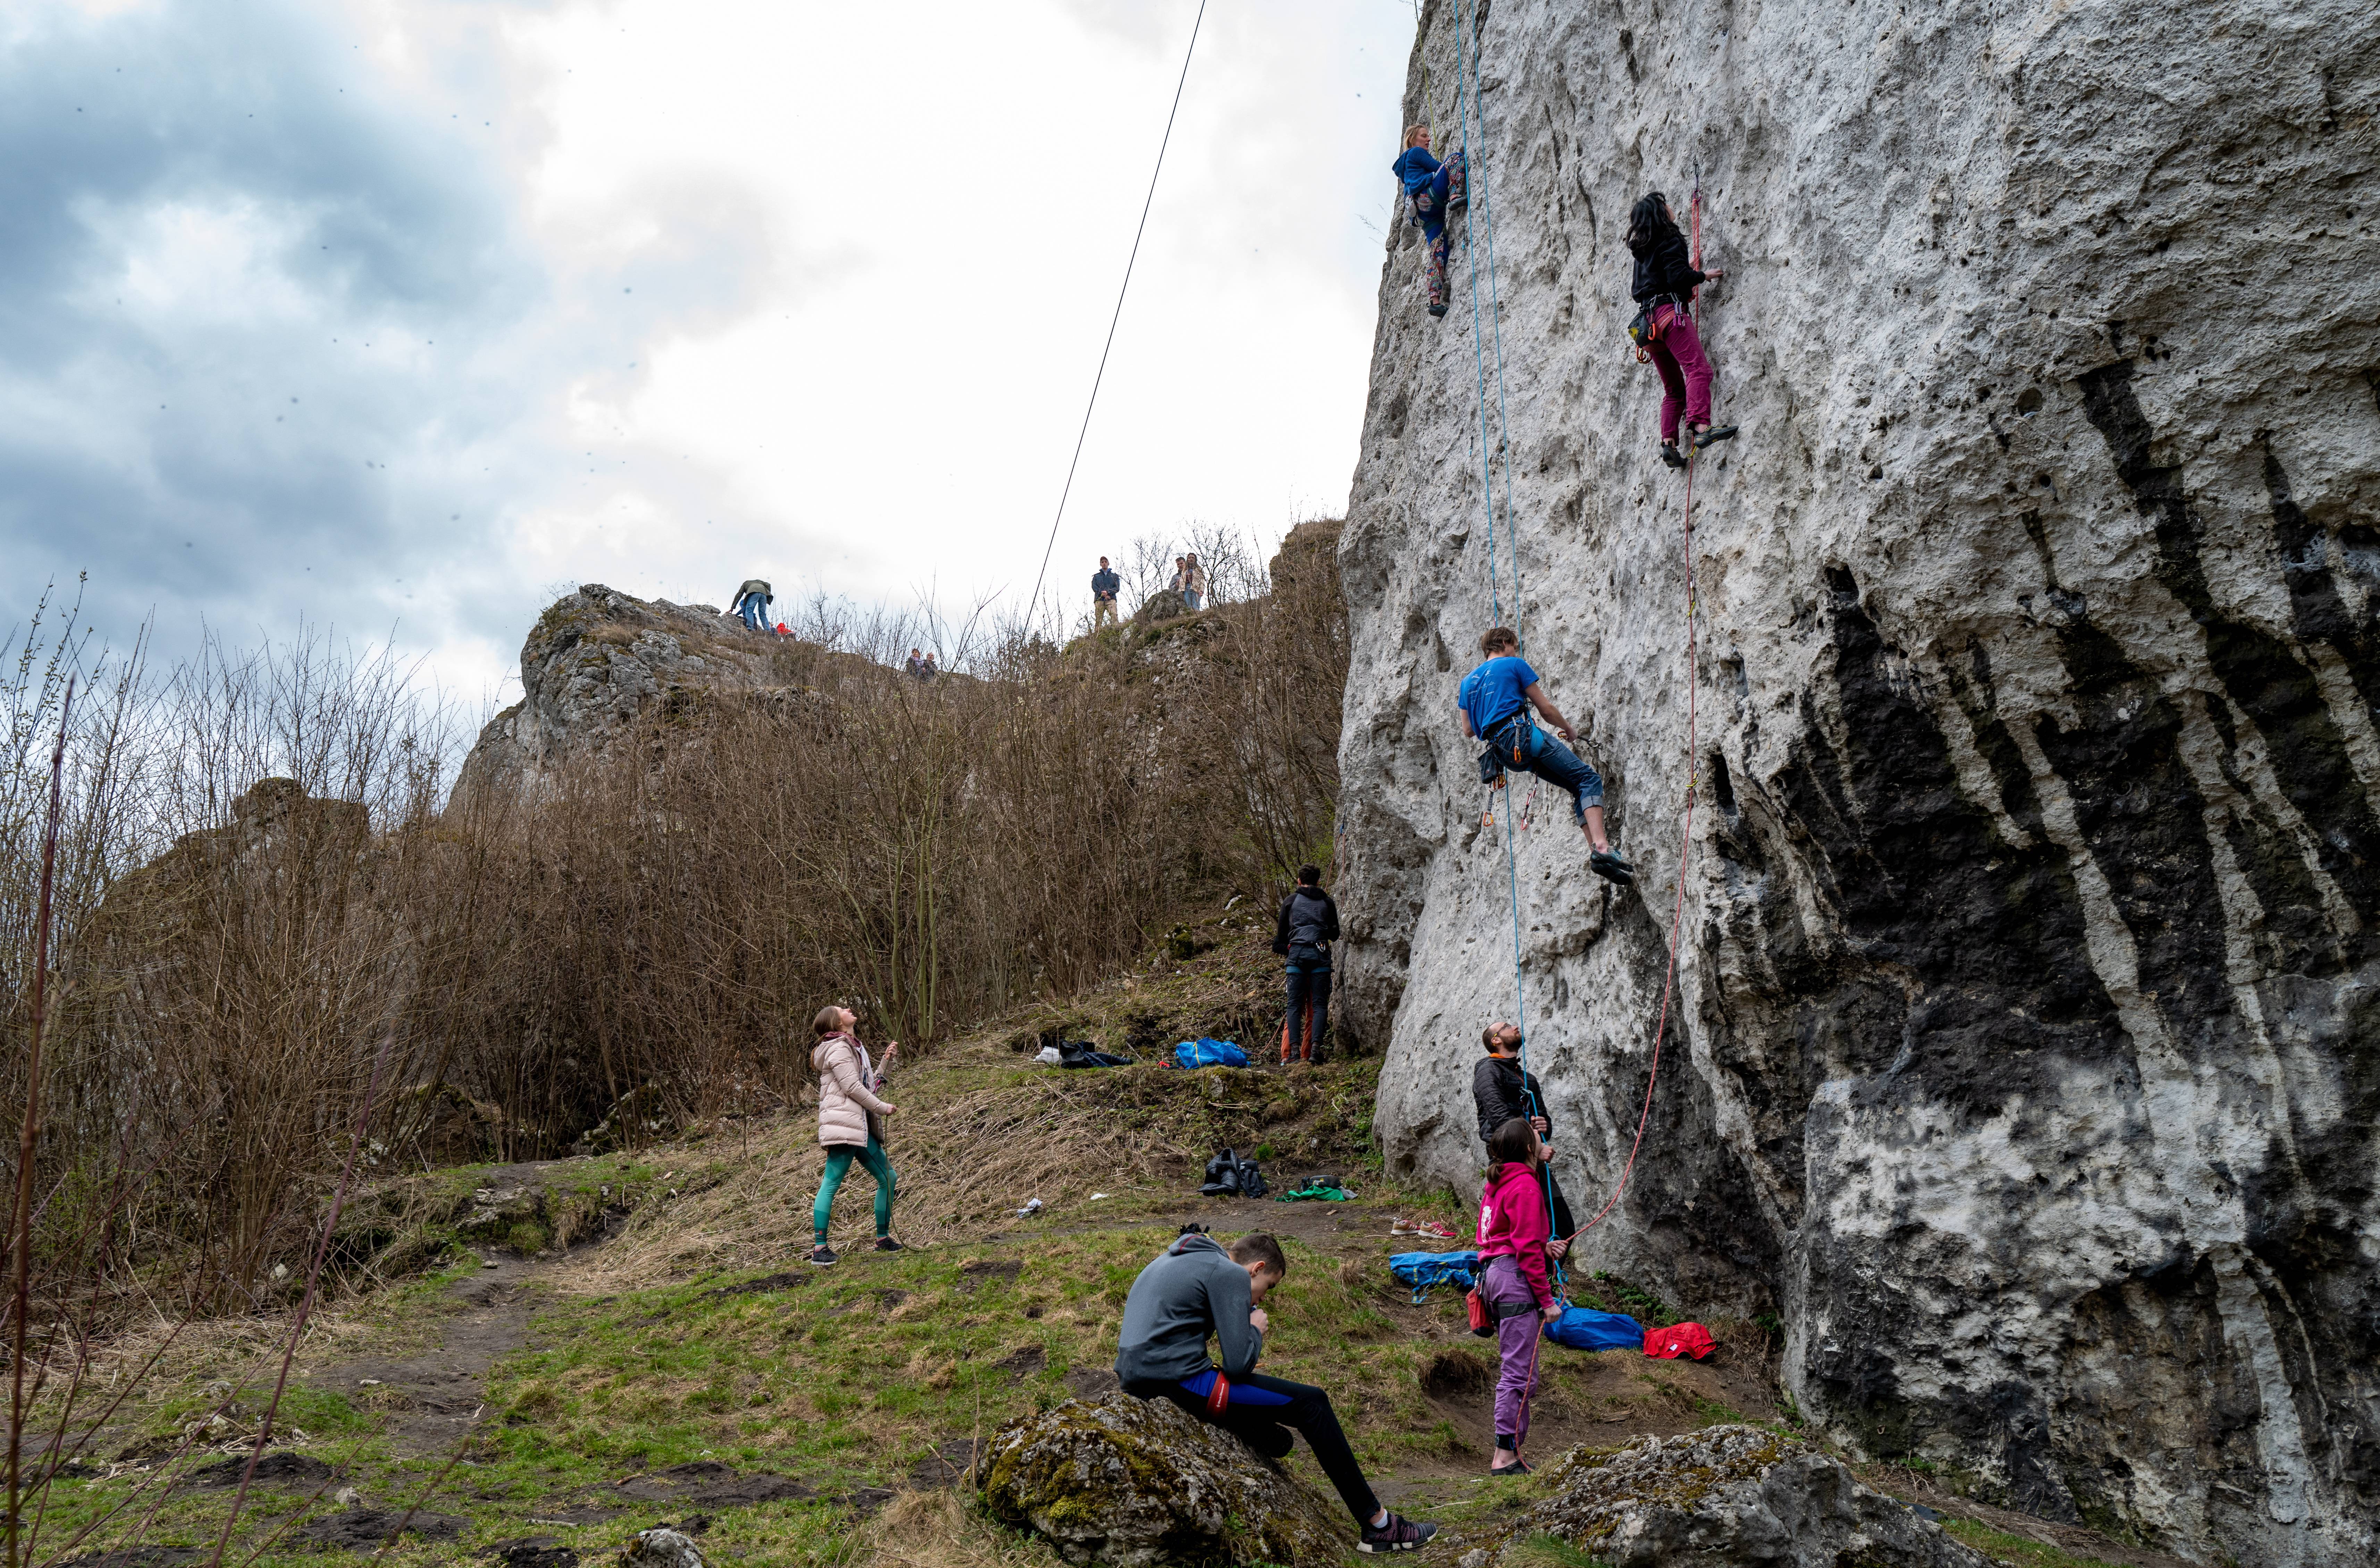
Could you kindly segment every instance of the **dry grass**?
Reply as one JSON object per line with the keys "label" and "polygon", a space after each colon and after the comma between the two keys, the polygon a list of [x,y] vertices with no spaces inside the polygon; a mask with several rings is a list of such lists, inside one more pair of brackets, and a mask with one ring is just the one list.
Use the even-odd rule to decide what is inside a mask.
{"label": "dry grass", "polygon": [[965,1504],[960,1495],[952,1491],[913,1492],[902,1493],[863,1534],[863,1550],[868,1561],[895,1568],[1054,1568],[1063,1561],[1043,1539],[1007,1533]]}

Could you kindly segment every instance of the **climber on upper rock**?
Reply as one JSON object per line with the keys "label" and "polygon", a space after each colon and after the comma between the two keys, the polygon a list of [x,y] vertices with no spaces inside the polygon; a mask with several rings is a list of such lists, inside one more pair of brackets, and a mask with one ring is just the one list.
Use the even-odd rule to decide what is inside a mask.
{"label": "climber on upper rock", "polygon": [[1391,166],[1399,177],[1406,199],[1408,221],[1422,225],[1427,250],[1426,271],[1429,314],[1441,319],[1448,310],[1447,265],[1450,245],[1445,230],[1445,215],[1466,205],[1466,164],[1461,151],[1442,164],[1429,152],[1429,130],[1425,124],[1408,128],[1405,150]]}
{"label": "climber on upper rock", "polygon": [[[1519,655],[1517,633],[1500,626],[1483,634],[1479,646],[1487,660],[1464,676],[1457,691],[1463,735],[1485,740],[1490,748],[1483,761],[1483,777],[1493,787],[1503,786],[1502,769],[1516,766],[1572,794],[1573,813],[1590,844],[1589,869],[1622,886],[1633,882],[1633,869],[1611,846],[1605,833],[1600,775],[1561,743],[1575,739],[1572,727],[1542,690],[1537,673]],[[1552,727],[1558,741],[1538,729],[1530,715],[1532,706]]]}
{"label": "climber on upper rock", "polygon": [[1736,426],[1712,426],[1712,370],[1690,311],[1696,286],[1724,277],[1722,269],[1698,270],[1689,261],[1687,245],[1661,193],[1655,191],[1637,201],[1633,210],[1626,240],[1633,258],[1633,297],[1645,321],[1647,336],[1644,346],[1663,381],[1664,395],[1660,409],[1661,457],[1670,467],[1683,468],[1687,461],[1679,447],[1681,413],[1693,446],[1696,451],[1736,435]]}

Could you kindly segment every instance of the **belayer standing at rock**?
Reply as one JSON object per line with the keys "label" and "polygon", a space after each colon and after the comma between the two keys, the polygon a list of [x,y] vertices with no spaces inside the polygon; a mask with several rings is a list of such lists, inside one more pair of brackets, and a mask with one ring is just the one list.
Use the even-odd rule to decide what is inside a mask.
{"label": "belayer standing at rock", "polygon": [[1121,588],[1121,577],[1112,569],[1107,557],[1102,556],[1091,581],[1094,597],[1093,628],[1118,624],[1118,597]]}
{"label": "belayer standing at rock", "polygon": [[[1633,882],[1633,867],[1612,848],[1605,833],[1600,775],[1561,743],[1574,740],[1573,730],[1544,693],[1536,672],[1518,653],[1518,636],[1512,629],[1497,626],[1482,636],[1480,648],[1487,660],[1464,676],[1458,688],[1458,703],[1463,736],[1486,740],[1490,755],[1482,759],[1483,782],[1502,788],[1505,768],[1520,768],[1572,794],[1573,814],[1590,845],[1589,869],[1622,886]],[[1530,715],[1532,706],[1552,725],[1556,739],[1538,729]]]}
{"label": "belayer standing at rock", "polygon": [[1308,864],[1298,869],[1297,884],[1280,908],[1272,951],[1285,960],[1287,1003],[1281,1059],[1284,1065],[1294,1059],[1312,1063],[1321,1051],[1327,1034],[1332,970],[1330,944],[1341,937],[1335,903],[1319,885],[1319,869]]}
{"label": "belayer standing at rock", "polygon": [[1676,468],[1687,465],[1679,446],[1682,412],[1686,435],[1696,451],[1736,435],[1736,426],[1712,426],[1712,370],[1690,310],[1696,286],[1724,277],[1723,269],[1697,270],[1689,260],[1687,244],[1660,192],[1643,197],[1633,208],[1626,241],[1634,259],[1632,293],[1639,310],[1640,346],[1651,358],[1665,387],[1660,415],[1662,461]]}
{"label": "belayer standing at rock", "polygon": [[1482,1043],[1487,1054],[1475,1067],[1472,1085],[1480,1136],[1494,1162],[1493,1141],[1497,1130],[1515,1118],[1526,1121],[1548,1147],[1539,1173],[1540,1191],[1550,1201],[1548,1255],[1559,1258],[1564,1255],[1576,1230],[1571,1210],[1550,1168],[1551,1135],[1548,1104],[1538,1080],[1522,1066],[1519,1053],[1524,1038],[1518,1025],[1499,1021],[1483,1029]]}
{"label": "belayer standing at rock", "polygon": [[[823,1177],[813,1206],[814,1246],[808,1258],[812,1265],[830,1266],[839,1260],[827,1245],[833,1199],[853,1161],[860,1161],[875,1183],[876,1251],[905,1250],[889,1234],[896,1183],[883,1147],[883,1117],[896,1109],[877,1096],[884,1078],[856,1034],[856,1017],[850,1010],[830,1005],[815,1015],[813,1064],[819,1074],[819,1140],[827,1154]],[[884,1066],[889,1068],[899,1049],[896,1040],[885,1047]]]}
{"label": "belayer standing at rock", "polygon": [[[1115,1371],[1125,1392],[1144,1400],[1165,1397],[1196,1418],[1230,1430],[1259,1454],[1275,1461],[1289,1454],[1299,1433],[1360,1525],[1358,1550],[1368,1553],[1415,1550],[1436,1533],[1436,1525],[1408,1521],[1382,1507],[1363,1476],[1324,1390],[1256,1372],[1269,1322],[1258,1303],[1286,1274],[1286,1258],[1272,1236],[1253,1232],[1225,1248],[1205,1234],[1184,1234],[1137,1275],[1123,1308]],[[1216,1340],[1220,1366],[1208,1356],[1208,1338]]]}
{"label": "belayer standing at rock", "polygon": [[1427,125],[1415,125],[1407,129],[1404,151],[1392,165],[1404,191],[1409,220],[1423,227],[1427,252],[1426,272],[1429,314],[1441,319],[1447,313],[1449,294],[1447,270],[1451,244],[1444,226],[1447,214],[1466,205],[1466,162],[1462,152],[1441,164],[1429,151],[1430,133]]}
{"label": "belayer standing at rock", "polygon": [[1514,1117],[1502,1124],[1487,1142],[1490,1164],[1481,1204],[1477,1238],[1483,1270],[1481,1290],[1496,1320],[1501,1368],[1495,1397],[1495,1448],[1490,1473],[1530,1471],[1519,1453],[1527,1435],[1528,1401],[1536,1387],[1540,1324],[1559,1319],[1562,1310],[1553,1292],[1548,1267],[1549,1231],[1539,1171],[1547,1150],[1528,1119]]}
{"label": "belayer standing at rock", "polygon": [[747,628],[757,631],[766,630],[769,625],[768,607],[774,600],[770,583],[759,579],[747,579],[736,591],[734,613],[740,615]]}

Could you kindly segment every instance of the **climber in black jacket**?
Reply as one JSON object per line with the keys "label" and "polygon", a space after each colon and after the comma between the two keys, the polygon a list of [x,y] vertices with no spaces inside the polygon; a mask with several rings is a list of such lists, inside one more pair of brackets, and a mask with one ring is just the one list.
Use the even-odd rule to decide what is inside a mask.
{"label": "climber in black jacket", "polygon": [[1527,1119],[1548,1147],[1548,1156],[1541,1170],[1548,1191],[1551,1230],[1548,1252],[1557,1258],[1566,1252],[1576,1229],[1572,1213],[1553,1174],[1550,1155],[1552,1137],[1548,1103],[1537,1079],[1522,1067],[1519,1055],[1523,1036],[1520,1027],[1508,1022],[1499,1022],[1483,1030],[1482,1044],[1488,1054],[1475,1068],[1473,1090],[1483,1145],[1507,1120]]}
{"label": "climber in black jacket", "polygon": [[1308,865],[1299,868],[1297,884],[1280,908],[1273,951],[1286,959],[1287,1007],[1281,1046],[1281,1062],[1315,1060],[1326,1037],[1331,975],[1330,943],[1339,939],[1340,930],[1334,901],[1318,886],[1319,868]]}
{"label": "climber in black jacket", "polygon": [[1642,198],[1633,207],[1626,241],[1634,259],[1632,297],[1647,317],[1653,336],[1645,346],[1666,389],[1660,410],[1661,456],[1672,468],[1684,468],[1686,461],[1678,445],[1682,411],[1687,434],[1696,451],[1736,435],[1736,426],[1711,426],[1713,372],[1690,311],[1695,287],[1724,277],[1721,269],[1698,270],[1690,262],[1686,242],[1659,191]]}

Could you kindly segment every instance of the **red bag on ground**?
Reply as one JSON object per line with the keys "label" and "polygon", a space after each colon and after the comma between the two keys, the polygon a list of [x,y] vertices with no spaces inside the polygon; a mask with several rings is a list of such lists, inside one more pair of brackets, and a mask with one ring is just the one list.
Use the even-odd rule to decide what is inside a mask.
{"label": "red bag on ground", "polygon": [[1649,1357],[1670,1359],[1682,1355],[1697,1360],[1705,1358],[1716,1349],[1716,1342],[1707,1330],[1698,1323],[1685,1322],[1646,1331],[1643,1353]]}

